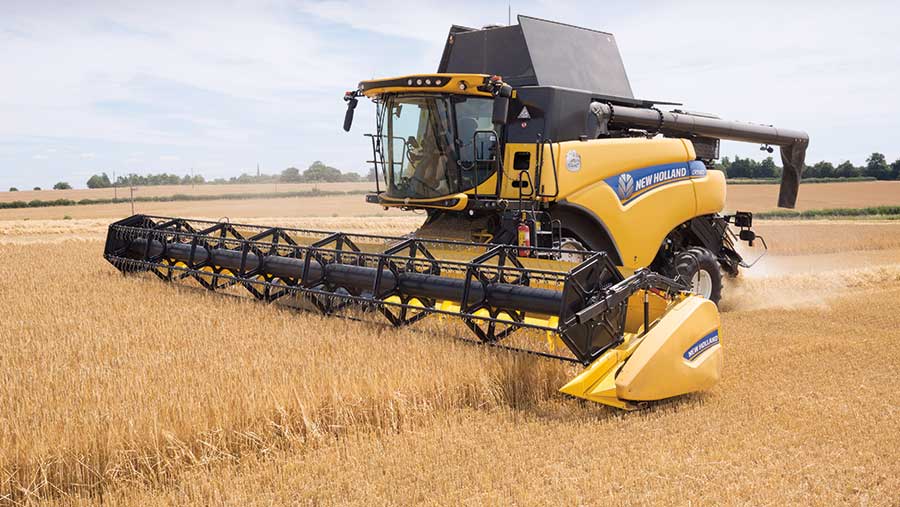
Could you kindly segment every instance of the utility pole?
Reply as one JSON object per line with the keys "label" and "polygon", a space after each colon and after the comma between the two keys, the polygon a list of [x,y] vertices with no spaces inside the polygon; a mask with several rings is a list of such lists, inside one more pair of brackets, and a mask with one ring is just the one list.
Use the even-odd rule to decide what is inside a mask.
{"label": "utility pole", "polygon": [[191,186],[192,192],[194,189],[194,184],[195,180],[194,173],[194,169],[192,166],[191,171]]}
{"label": "utility pole", "polygon": [[116,173],[117,172],[113,171],[113,179],[114,197],[114,201],[118,200],[117,199],[117,188],[116,177]]}
{"label": "utility pole", "polygon": [[131,183],[129,184],[130,192],[131,210],[131,214],[134,215],[135,214],[134,205],[134,192],[135,188]]}

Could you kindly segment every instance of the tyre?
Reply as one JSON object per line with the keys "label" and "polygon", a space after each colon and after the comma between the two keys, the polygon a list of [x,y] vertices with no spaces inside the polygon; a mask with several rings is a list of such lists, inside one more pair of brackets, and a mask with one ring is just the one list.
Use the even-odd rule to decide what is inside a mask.
{"label": "tyre", "polygon": [[708,299],[717,304],[721,298],[722,282],[722,274],[718,260],[709,250],[701,247],[692,247],[677,254],[674,260],[675,276],[680,281],[687,281],[691,286],[694,293]]}
{"label": "tyre", "polygon": [[574,238],[566,236],[561,239],[558,249],[560,250],[574,252],[570,254],[562,253],[558,259],[565,262],[579,263],[583,262],[585,258],[584,252],[587,252],[587,248],[578,240]]}

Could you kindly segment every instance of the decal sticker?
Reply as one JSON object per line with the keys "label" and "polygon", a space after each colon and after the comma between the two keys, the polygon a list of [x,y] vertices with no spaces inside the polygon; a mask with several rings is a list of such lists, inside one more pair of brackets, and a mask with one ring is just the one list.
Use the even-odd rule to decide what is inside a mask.
{"label": "decal sticker", "polygon": [[692,361],[701,354],[719,343],[719,338],[718,329],[717,328],[699,340],[686,350],[683,355],[685,360]]}
{"label": "decal sticker", "polygon": [[617,194],[622,201],[627,200],[633,195],[635,188],[633,177],[628,173],[619,174],[617,185],[618,183]]}
{"label": "decal sticker", "polygon": [[701,177],[706,176],[707,172],[706,166],[703,162],[699,161],[692,161],[689,163],[689,167],[692,177]]}
{"label": "decal sticker", "polygon": [[636,169],[605,179],[606,183],[612,188],[623,204],[630,202],[646,192],[664,185],[693,178],[706,176],[707,170],[703,162],[699,161],[686,162],[658,165]]}
{"label": "decal sticker", "polygon": [[578,172],[581,168],[581,158],[577,151],[573,150],[569,150],[566,155],[566,166],[568,170],[572,172]]}
{"label": "decal sticker", "polygon": [[517,118],[518,119],[526,120],[531,119],[531,115],[527,109],[527,107],[523,106],[523,107]]}

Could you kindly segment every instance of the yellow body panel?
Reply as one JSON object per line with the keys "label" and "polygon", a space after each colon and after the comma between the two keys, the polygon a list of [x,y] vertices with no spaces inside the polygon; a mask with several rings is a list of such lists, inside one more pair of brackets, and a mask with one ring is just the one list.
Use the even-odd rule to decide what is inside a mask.
{"label": "yellow body panel", "polygon": [[[460,74],[437,73],[433,74],[419,74],[359,82],[359,89],[365,97],[371,98],[386,93],[420,92],[425,93],[450,93],[462,95],[472,95],[490,97],[490,92],[477,90],[487,76],[479,74]],[[419,79],[429,79],[440,78],[443,83],[439,86],[435,85],[429,86],[415,84]],[[414,84],[383,86],[385,82],[401,82],[403,81],[410,82]],[[465,89],[461,89],[460,83],[465,83]]]}
{"label": "yellow body panel", "polygon": [[657,324],[643,337],[642,342],[622,368],[616,379],[616,394],[619,399],[647,401],[667,398],[710,388],[720,379],[723,363],[723,356],[718,333],[720,323],[718,311],[714,303],[698,296],[689,296],[671,308]]}
{"label": "yellow body panel", "polygon": [[[692,294],[670,305],[665,312],[652,315],[659,320],[651,324],[650,331],[644,335],[642,325],[634,332],[627,332],[622,343],[604,353],[582,372],[560,389],[562,393],[624,409],[636,408],[632,402],[659,400],[710,388],[720,379],[723,362],[723,356],[718,334],[719,316],[714,303]],[[634,300],[629,305],[629,313],[641,313]]]}
{"label": "yellow body panel", "polygon": [[[689,177],[655,187],[651,186],[634,199],[623,202],[605,180],[632,170],[667,164],[692,162],[696,157],[692,144],[688,140],[661,138],[657,139],[624,138],[562,142],[544,146],[541,181],[543,194],[554,194],[554,183],[553,173],[554,161],[558,176],[558,194],[554,201],[574,204],[586,210],[603,222],[619,250],[624,267],[633,269],[647,266],[652,261],[665,237],[677,226],[697,216],[719,212],[724,208],[725,184],[724,176],[720,171],[708,170],[706,175],[701,177]],[[515,199],[519,194],[519,188],[512,186],[522,172],[528,172],[531,181],[536,180],[535,144],[510,144],[506,146],[504,175],[500,191],[500,198]],[[527,170],[512,170],[512,161],[517,152],[530,152],[532,162]],[[580,168],[571,171],[566,162],[573,151],[580,160]]]}
{"label": "yellow body panel", "polygon": [[708,170],[706,177],[692,179],[695,191],[697,206],[697,216],[722,212],[724,205],[726,198],[726,187],[725,176],[722,171],[714,170]]}
{"label": "yellow body panel", "polygon": [[465,209],[468,202],[468,195],[465,193],[460,193],[435,198],[423,199],[407,199],[393,198],[382,195],[379,196],[379,204],[385,207],[401,207],[408,206],[413,203],[418,208],[428,208],[441,209],[453,211],[461,211]]}
{"label": "yellow body panel", "polygon": [[[692,144],[681,139],[660,138],[656,139],[634,138],[614,138],[585,141],[571,141],[554,144],[554,148],[559,176],[559,199],[565,199],[605,179],[634,169],[676,162],[688,162],[696,159]],[[577,153],[581,160],[581,168],[575,171],[569,170],[566,165],[566,156],[571,151]],[[545,172],[545,190],[552,193],[552,175]],[[545,158],[550,156],[550,149],[545,149]],[[552,167],[548,160],[544,165],[545,169]]]}
{"label": "yellow body panel", "polygon": [[[679,139],[605,139],[586,142],[560,143],[558,157],[560,191],[558,200],[572,203],[589,211],[603,222],[620,252],[623,265],[630,268],[645,267],[653,260],[665,236],[680,224],[698,215],[694,185],[690,179],[674,182],[646,191],[634,200],[624,203],[604,180],[634,169],[664,164],[693,161],[695,157],[692,145]],[[575,151],[581,159],[581,169],[574,172],[565,168],[565,160],[569,151]]]}
{"label": "yellow body panel", "polygon": [[[519,195],[519,188],[513,186],[513,182],[518,181],[521,175],[521,180],[534,182],[535,178],[536,162],[536,143],[506,143],[504,151],[504,164],[503,179],[500,186],[500,198],[507,199],[517,199]],[[528,169],[520,170],[513,169],[513,162],[515,154],[521,152],[530,153],[530,161]],[[526,189],[522,188],[523,196],[533,192],[531,188]],[[552,170],[552,165],[548,156],[546,166],[548,171]],[[544,172],[547,179],[552,182],[553,178],[552,173]],[[549,153],[549,149],[545,150]]]}

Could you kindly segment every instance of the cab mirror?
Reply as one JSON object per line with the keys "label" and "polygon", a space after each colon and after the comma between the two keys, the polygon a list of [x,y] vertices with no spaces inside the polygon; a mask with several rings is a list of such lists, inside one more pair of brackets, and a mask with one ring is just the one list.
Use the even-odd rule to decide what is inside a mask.
{"label": "cab mirror", "polygon": [[354,114],[354,112],[358,102],[358,99],[354,98],[348,98],[347,101],[347,108],[344,119],[343,128],[346,132],[350,131],[352,125]]}
{"label": "cab mirror", "polygon": [[492,123],[496,125],[504,125],[507,123],[507,119],[509,107],[509,97],[499,96],[495,96],[493,104]]}

